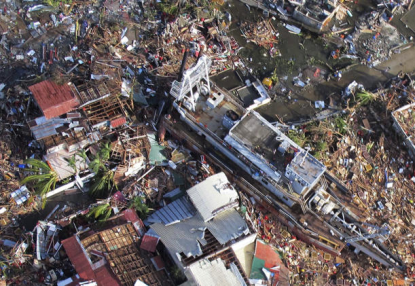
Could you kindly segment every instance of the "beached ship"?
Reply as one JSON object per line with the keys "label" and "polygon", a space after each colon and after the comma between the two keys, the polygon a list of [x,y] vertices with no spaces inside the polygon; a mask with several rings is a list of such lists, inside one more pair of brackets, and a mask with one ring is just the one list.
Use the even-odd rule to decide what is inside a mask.
{"label": "beached ship", "polygon": [[253,82],[253,92],[249,96],[251,104],[242,101],[231,93],[221,89],[209,80],[209,71],[211,60],[203,55],[194,66],[185,71],[182,70],[178,81],[174,81],[170,93],[175,99],[173,104],[183,121],[225,156],[259,183],[269,192],[266,196],[276,207],[283,209],[297,226],[302,228],[306,234],[315,238],[314,242],[321,248],[338,255],[347,243],[356,253],[363,252],[387,266],[403,269],[403,263],[381,243],[386,240],[389,232],[387,226],[378,227],[365,225],[359,216],[362,212],[351,204],[347,189],[331,175],[327,173],[326,167],[306,150],[297,145],[277,126],[270,123],[253,109],[270,101],[266,90],[259,81]]}

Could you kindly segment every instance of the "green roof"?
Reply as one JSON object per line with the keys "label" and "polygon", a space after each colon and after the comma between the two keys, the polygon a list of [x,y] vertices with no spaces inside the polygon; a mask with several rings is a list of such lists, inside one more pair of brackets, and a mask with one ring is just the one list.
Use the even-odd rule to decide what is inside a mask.
{"label": "green roof", "polygon": [[151,150],[149,156],[151,166],[152,165],[157,165],[155,166],[164,165],[169,160],[165,157],[164,152],[165,147],[158,144],[158,142],[156,139],[156,135],[151,133],[147,135],[151,146]]}
{"label": "green roof", "polygon": [[263,272],[262,270],[265,266],[265,261],[254,256],[252,264],[250,279],[262,279],[260,280],[266,279],[266,277]]}

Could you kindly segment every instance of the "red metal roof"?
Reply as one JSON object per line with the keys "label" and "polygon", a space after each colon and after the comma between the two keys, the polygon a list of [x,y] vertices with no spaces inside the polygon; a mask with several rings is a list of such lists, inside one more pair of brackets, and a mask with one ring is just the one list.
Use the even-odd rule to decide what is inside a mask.
{"label": "red metal roof", "polygon": [[123,211],[125,221],[127,222],[131,222],[136,230],[140,237],[142,237],[145,233],[146,232],[145,227],[142,221],[138,216],[135,210],[134,210],[130,208]]}
{"label": "red metal roof", "polygon": [[97,282],[98,286],[115,286],[122,285],[116,277],[110,268],[108,264],[105,264],[105,265],[99,268],[94,271],[96,279],[94,280]]}
{"label": "red metal roof", "polygon": [[140,248],[150,252],[155,252],[159,239],[160,238],[149,235],[145,234],[147,235],[144,235],[141,243]]}
{"label": "red metal roof", "polygon": [[111,127],[115,128],[122,125],[126,123],[126,119],[125,117],[121,117],[116,119],[115,119],[110,122]]}
{"label": "red metal roof", "polygon": [[165,267],[164,261],[162,259],[160,255],[157,256],[152,258],[151,259],[151,260],[157,271],[164,269]]}
{"label": "red metal roof", "polygon": [[76,237],[77,236],[73,236],[63,241],[61,241],[69,258],[71,262],[75,268],[78,274],[82,279],[87,280],[93,280],[97,282],[98,286],[113,286],[122,285],[119,281],[115,276],[107,264],[98,268],[98,269],[93,270],[91,264]]}
{"label": "red metal roof", "polygon": [[137,212],[130,208],[123,211],[125,221],[134,223],[141,220],[136,213]]}
{"label": "red metal roof", "polygon": [[80,103],[78,99],[72,92],[68,84],[60,85],[57,84],[52,81],[44,81],[37,84],[30,86],[29,88],[38,104],[44,115],[48,119],[53,118],[64,114],[73,110],[78,107]]}
{"label": "red metal roof", "polygon": [[269,269],[270,268],[277,266],[283,265],[280,257],[279,254],[274,251],[271,246],[268,245],[264,243],[259,240],[256,241],[255,257],[265,261],[265,263],[264,267]]}
{"label": "red metal roof", "polygon": [[[274,274],[274,282],[279,281],[288,281],[288,277],[289,271],[285,266],[282,261],[278,253],[269,245],[257,239],[256,242],[255,254],[254,255],[255,257],[264,261],[264,267]],[[279,269],[277,268],[279,265]]]}

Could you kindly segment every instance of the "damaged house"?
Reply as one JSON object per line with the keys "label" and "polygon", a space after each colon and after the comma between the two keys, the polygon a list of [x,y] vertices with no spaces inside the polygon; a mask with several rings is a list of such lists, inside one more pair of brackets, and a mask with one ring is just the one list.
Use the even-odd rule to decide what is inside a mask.
{"label": "damaged house", "polygon": [[95,281],[97,286],[136,285],[141,282],[145,285],[152,285],[157,286],[172,285],[165,272],[164,262],[159,256],[149,255],[141,251],[138,246],[142,238],[144,225],[133,210],[127,209],[120,215],[113,218],[108,222],[109,226],[102,230],[96,231],[91,230],[79,233],[67,239],[62,241],[65,250],[79,277],[84,281]]}
{"label": "damaged house", "polygon": [[69,82],[60,86],[51,80],[47,80],[36,84],[29,87],[37,104],[44,115],[27,122],[34,137],[46,151],[44,158],[58,174],[60,180],[73,176],[74,172],[72,168],[68,166],[67,159],[75,157],[77,170],[81,171],[87,168],[86,163],[77,155],[77,151],[101,140],[104,135],[127,123],[127,114],[123,106],[123,102],[118,97],[117,88],[121,88],[115,83],[107,83],[103,81],[96,84],[87,83],[79,86]]}
{"label": "damaged house", "polygon": [[[152,243],[156,245],[160,239],[173,261],[184,271],[189,280],[200,281],[201,274],[203,268],[215,269],[224,275],[232,273],[228,281],[241,281],[240,285],[248,281],[243,269],[235,255],[233,245],[240,248],[254,240],[257,235],[249,227],[235,208],[239,205],[239,195],[229,182],[224,173],[220,173],[209,177],[202,182],[194,186],[187,191],[187,196],[176,200],[155,212],[147,219],[146,224],[150,225],[150,233]],[[226,272],[224,265],[232,271]],[[203,284],[199,285],[218,285],[216,284]],[[234,285],[232,282],[228,285]]]}

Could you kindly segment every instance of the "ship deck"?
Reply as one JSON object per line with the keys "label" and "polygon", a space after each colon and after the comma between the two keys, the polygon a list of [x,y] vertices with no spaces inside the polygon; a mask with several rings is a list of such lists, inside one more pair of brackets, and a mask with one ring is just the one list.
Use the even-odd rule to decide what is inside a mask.
{"label": "ship deck", "polygon": [[201,97],[197,103],[196,107],[196,111],[192,114],[195,119],[201,124],[222,139],[228,134],[229,130],[224,127],[222,123],[222,119],[228,110],[231,110],[235,112],[240,116],[243,116],[243,111],[231,102],[226,100],[226,98],[216,107],[212,109],[208,107],[205,97]]}

